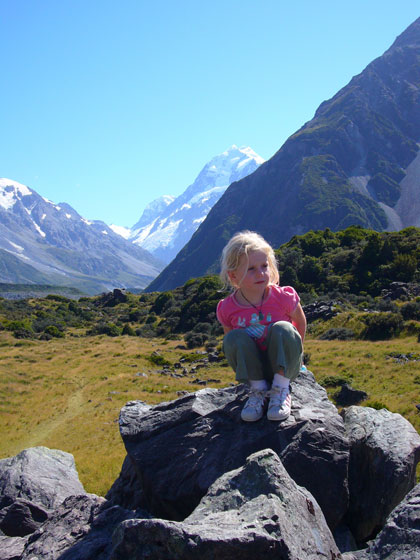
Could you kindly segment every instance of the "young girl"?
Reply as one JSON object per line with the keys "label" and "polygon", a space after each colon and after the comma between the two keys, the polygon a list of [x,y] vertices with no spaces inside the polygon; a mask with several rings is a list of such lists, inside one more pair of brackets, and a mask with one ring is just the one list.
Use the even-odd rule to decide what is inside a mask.
{"label": "young girl", "polygon": [[217,308],[217,317],[224,329],[224,352],[229,364],[236,371],[236,381],[248,383],[250,387],[250,395],[241,413],[241,418],[245,421],[253,422],[258,420],[263,416],[266,397],[270,398],[267,413],[268,420],[283,421],[289,416],[291,408],[291,400],[289,383],[298,375],[302,362],[303,344],[306,328],[306,319],[300,303],[300,298],[291,286],[280,287],[277,265],[273,249],[258,233],[246,231],[235,234],[223,250],[220,275],[225,285],[230,284],[234,290],[232,294],[219,302]]}

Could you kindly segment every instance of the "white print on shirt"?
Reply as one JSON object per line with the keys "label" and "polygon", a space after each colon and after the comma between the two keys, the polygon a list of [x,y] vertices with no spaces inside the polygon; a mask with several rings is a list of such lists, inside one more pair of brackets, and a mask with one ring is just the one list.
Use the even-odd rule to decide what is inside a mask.
{"label": "white print on shirt", "polygon": [[244,318],[238,317],[237,326],[240,328],[245,328],[246,326],[246,319]]}

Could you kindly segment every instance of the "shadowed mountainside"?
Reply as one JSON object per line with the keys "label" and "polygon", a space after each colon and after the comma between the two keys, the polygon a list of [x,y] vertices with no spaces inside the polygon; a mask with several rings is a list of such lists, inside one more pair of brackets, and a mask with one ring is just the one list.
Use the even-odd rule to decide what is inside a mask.
{"label": "shadowed mountainside", "polygon": [[354,224],[380,231],[387,229],[393,230],[417,224],[418,213],[407,214],[404,209],[417,206],[420,195],[419,189],[413,188],[413,177],[417,176],[420,161],[418,147],[420,123],[420,17],[397,38],[393,45],[331,99],[321,104],[312,120],[291,136],[276,154],[249,176],[231,185],[187,244],[172,262],[148,287],[147,291],[164,291],[180,285],[190,278],[217,271],[221,250],[228,239],[238,230],[251,229],[259,232],[276,248],[294,235],[328,227],[335,232]]}

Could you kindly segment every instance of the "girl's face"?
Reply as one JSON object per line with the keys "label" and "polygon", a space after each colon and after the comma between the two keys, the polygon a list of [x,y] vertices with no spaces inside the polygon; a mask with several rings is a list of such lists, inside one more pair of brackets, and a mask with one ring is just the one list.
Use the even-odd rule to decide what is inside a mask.
{"label": "girl's face", "polygon": [[239,260],[239,265],[236,270],[229,272],[229,276],[233,285],[246,293],[262,293],[270,282],[270,276],[268,260],[266,253],[260,250],[251,251],[246,255],[242,255]]}

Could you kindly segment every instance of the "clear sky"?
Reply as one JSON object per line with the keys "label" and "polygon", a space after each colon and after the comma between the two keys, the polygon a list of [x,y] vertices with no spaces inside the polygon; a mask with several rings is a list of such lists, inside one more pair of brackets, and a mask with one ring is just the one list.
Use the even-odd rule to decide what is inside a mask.
{"label": "clear sky", "polygon": [[1,124],[0,145],[0,175],[25,184],[56,203],[67,202],[84,217],[132,227],[148,203],[162,194],[180,195],[209,160],[233,144],[251,146],[262,158],[269,159],[291,134],[312,118],[320,103],[329,98],[384,51],[420,14],[419,0],[354,0],[347,2],[332,0],[103,0],[0,0],[1,49],[0,54],[2,81],[0,89]]}

